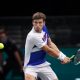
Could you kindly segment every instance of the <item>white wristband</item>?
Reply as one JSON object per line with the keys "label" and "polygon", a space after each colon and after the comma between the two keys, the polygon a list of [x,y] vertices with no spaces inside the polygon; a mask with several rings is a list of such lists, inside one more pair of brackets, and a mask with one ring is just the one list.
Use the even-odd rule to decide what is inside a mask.
{"label": "white wristband", "polygon": [[63,61],[66,56],[66,55],[61,52],[60,53],[60,54],[58,58],[59,60]]}

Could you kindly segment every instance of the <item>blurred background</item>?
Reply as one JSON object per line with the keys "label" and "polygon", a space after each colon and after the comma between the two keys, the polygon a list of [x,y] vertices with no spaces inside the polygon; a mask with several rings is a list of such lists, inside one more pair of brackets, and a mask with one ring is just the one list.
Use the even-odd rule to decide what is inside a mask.
{"label": "blurred background", "polygon": [[[77,2],[70,0],[72,1],[65,1],[65,2],[60,0],[52,1],[37,1],[38,0],[34,1],[26,2],[20,4],[18,3],[14,5],[11,3],[9,7],[7,6],[3,8],[1,6],[0,11],[1,9],[0,18],[0,23],[2,26],[3,24],[6,29],[9,37],[17,42],[15,43],[22,52],[23,57],[24,55],[24,49],[26,36],[27,34],[31,29],[32,24],[31,23],[31,17],[34,12],[40,11],[46,14],[47,16],[46,24],[49,31],[50,36],[53,41],[66,55],[70,56],[76,52],[80,47],[80,9],[79,2],[75,1]],[[71,63],[69,64],[64,65],[60,64],[57,60],[54,59],[50,56],[48,55],[46,56],[49,62],[50,61],[52,63],[52,67],[58,76],[59,78],[59,80],[80,80],[80,65],[76,66]],[[10,79],[19,80],[24,80],[22,76],[21,78],[21,74],[19,75],[15,75],[13,79],[11,76],[11,72],[8,76],[7,80],[12,80]]]}

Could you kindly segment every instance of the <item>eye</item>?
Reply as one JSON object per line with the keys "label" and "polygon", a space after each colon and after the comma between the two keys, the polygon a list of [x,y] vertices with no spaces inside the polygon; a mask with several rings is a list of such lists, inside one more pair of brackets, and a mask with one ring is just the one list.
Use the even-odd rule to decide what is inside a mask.
{"label": "eye", "polygon": [[39,22],[39,24],[42,24],[42,22]]}
{"label": "eye", "polygon": [[36,20],[34,23],[37,24]]}

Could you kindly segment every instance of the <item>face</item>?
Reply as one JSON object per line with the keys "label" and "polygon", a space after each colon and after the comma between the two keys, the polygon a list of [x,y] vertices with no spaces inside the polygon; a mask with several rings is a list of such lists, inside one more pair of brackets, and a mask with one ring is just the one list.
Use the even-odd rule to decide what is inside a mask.
{"label": "face", "polygon": [[44,19],[35,19],[37,20],[33,20],[32,23],[34,28],[36,32],[41,32],[43,27],[45,23],[46,22],[42,20]]}

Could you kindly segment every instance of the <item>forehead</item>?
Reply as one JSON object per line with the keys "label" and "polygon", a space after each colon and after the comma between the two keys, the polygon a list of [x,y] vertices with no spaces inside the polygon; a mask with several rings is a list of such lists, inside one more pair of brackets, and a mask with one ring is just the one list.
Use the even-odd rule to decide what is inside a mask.
{"label": "forehead", "polygon": [[33,22],[44,22],[44,20],[42,19],[37,19],[33,20]]}

